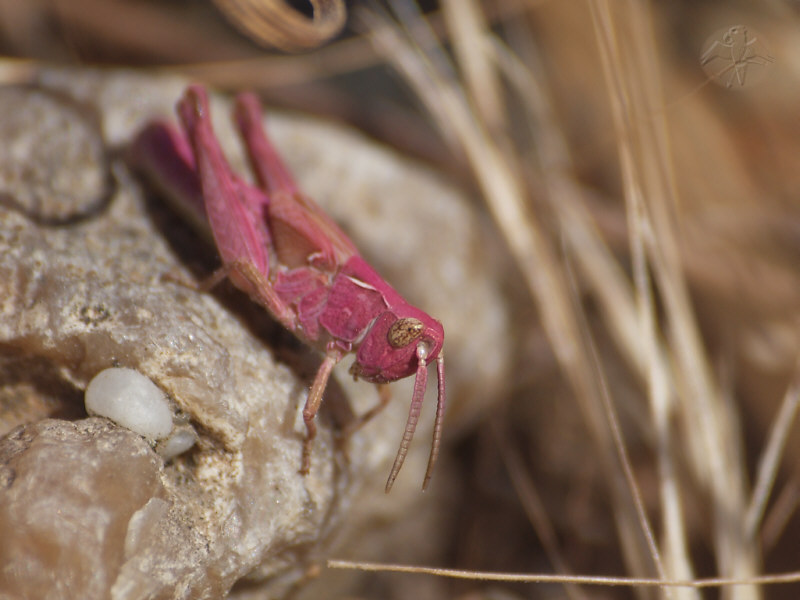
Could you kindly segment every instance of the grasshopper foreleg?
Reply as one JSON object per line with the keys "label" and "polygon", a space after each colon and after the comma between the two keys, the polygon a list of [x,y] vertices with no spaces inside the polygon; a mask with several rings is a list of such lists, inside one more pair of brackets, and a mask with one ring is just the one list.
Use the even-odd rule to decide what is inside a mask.
{"label": "grasshopper foreleg", "polygon": [[303,411],[303,418],[306,426],[307,432],[303,445],[302,460],[300,473],[308,474],[310,467],[310,454],[312,445],[317,432],[315,417],[321,404],[323,393],[327,387],[327,383],[333,368],[342,359],[342,351],[330,347],[317,371],[313,384],[308,395]]}

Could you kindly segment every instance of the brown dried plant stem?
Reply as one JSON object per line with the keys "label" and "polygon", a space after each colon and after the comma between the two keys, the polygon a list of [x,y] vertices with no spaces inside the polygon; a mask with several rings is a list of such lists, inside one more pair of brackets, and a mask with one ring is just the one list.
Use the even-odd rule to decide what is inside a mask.
{"label": "brown dried plant stem", "polygon": [[[564,271],[540,225],[528,209],[527,195],[515,156],[504,150],[513,146],[496,132],[489,132],[482,117],[470,108],[477,105],[466,98],[458,83],[450,74],[453,70],[430,42],[433,35],[419,15],[414,16],[402,2],[397,7],[410,15],[405,20],[407,30],[413,41],[405,39],[385,18],[372,11],[362,10],[355,15],[368,30],[376,47],[410,83],[446,139],[456,148],[466,153],[491,212],[507,241],[537,304],[546,333],[586,418],[606,472],[610,474],[610,487],[615,506],[622,507],[616,513],[620,536],[632,572],[639,574],[651,573],[653,564],[659,565],[659,553],[642,507],[630,469],[619,457],[624,455],[621,439],[609,418],[610,404],[606,402],[591,350],[587,346],[580,319],[576,314],[570,287],[564,276]],[[487,35],[483,30],[469,34],[476,51],[485,52]],[[653,563],[647,561],[646,556],[652,557]],[[656,568],[663,578],[663,569]],[[421,48],[431,48],[428,54]]]}
{"label": "brown dried plant stem", "polygon": [[337,560],[328,560],[327,567],[337,569],[353,569],[365,571],[395,572],[432,575],[442,577],[483,581],[533,583],[570,583],[588,585],[621,587],[660,588],[665,591],[678,588],[686,588],[693,589],[751,587],[757,585],[795,584],[800,582],[800,572],[781,573],[744,578],[718,578],[696,579],[688,581],[666,581],[659,579],[595,576],[573,576],[518,573],[502,573],[452,569],[444,569],[432,567]]}
{"label": "brown dried plant stem", "polygon": [[[638,289],[643,299],[648,262],[652,268],[666,312],[666,324],[671,342],[668,351],[675,366],[673,372],[682,419],[687,428],[692,461],[698,480],[709,482],[709,493],[715,511],[714,544],[719,569],[723,576],[749,578],[758,574],[758,556],[745,531],[746,506],[742,451],[736,431],[736,418],[712,378],[689,299],[678,251],[678,243],[671,212],[676,201],[664,121],[649,118],[652,110],[662,104],[652,33],[646,7],[633,1],[612,7],[606,0],[589,2],[612,107],[629,216]],[[757,598],[761,595],[755,586],[735,586],[726,592],[733,598]],[[618,35],[623,30],[631,35]],[[647,310],[644,298],[641,305]]]}
{"label": "brown dried plant stem", "polygon": [[[692,570],[686,560],[687,550],[685,527],[675,469],[671,433],[668,426],[670,389],[667,379],[669,368],[654,327],[652,299],[641,294],[638,308],[629,281],[593,224],[591,216],[582,201],[586,192],[578,187],[570,176],[572,169],[566,143],[561,134],[547,95],[529,70],[505,45],[496,40],[493,45],[498,64],[519,95],[529,100],[528,105],[533,123],[531,129],[536,132],[544,184],[549,201],[558,216],[565,245],[579,268],[582,279],[597,299],[611,333],[626,359],[643,380],[650,382],[650,394],[659,465],[665,560],[668,579],[688,580],[692,578]],[[684,594],[697,595],[691,590],[681,590]],[[532,57],[528,57],[528,64],[535,63]]]}
{"label": "brown dried plant stem", "polygon": [[309,19],[290,6],[285,0],[213,0],[223,14],[239,29],[258,43],[286,50],[299,50],[313,48],[329,40],[341,30],[346,20],[346,10],[343,0],[309,0],[313,10],[313,17]]}

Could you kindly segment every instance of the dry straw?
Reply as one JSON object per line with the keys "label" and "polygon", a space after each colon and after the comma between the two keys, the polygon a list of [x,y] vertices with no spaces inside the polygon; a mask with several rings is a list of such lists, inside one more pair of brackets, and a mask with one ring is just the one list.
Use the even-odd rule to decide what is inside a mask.
{"label": "dry straw", "polygon": [[[466,156],[486,204],[524,276],[550,344],[586,422],[608,482],[619,537],[631,579],[573,578],[542,515],[540,503],[521,473],[522,467],[504,451],[520,496],[527,497],[533,523],[561,576],[512,576],[512,580],[661,586],[661,596],[697,599],[699,587],[725,586],[727,598],[761,598],[760,584],[798,581],[798,575],[762,576],[757,534],[798,403],[794,387],[787,395],[757,469],[755,492],[749,490],[737,407],[711,367],[689,291],[680,221],[681,206],[674,172],[660,68],[662,61],[648,3],[589,1],[588,5],[613,123],[626,217],[631,278],[598,231],[590,206],[591,193],[578,182],[536,55],[519,56],[490,28],[476,0],[443,0],[441,6],[454,60],[412,1],[390,2],[392,14],[372,8],[359,10],[355,16],[381,56],[404,77],[451,148]],[[649,425],[658,483],[659,537],[652,528],[624,443],[612,396],[578,292],[586,289],[597,304],[620,355],[643,382],[649,402]],[[711,517],[712,551],[720,579],[696,580],[684,507],[687,481],[699,486]],[[536,141],[534,157],[521,148],[513,134],[520,121],[526,123]],[[469,574],[422,569],[454,578]],[[533,208],[535,204],[553,219],[542,219]],[[511,122],[514,103],[524,108]]]}

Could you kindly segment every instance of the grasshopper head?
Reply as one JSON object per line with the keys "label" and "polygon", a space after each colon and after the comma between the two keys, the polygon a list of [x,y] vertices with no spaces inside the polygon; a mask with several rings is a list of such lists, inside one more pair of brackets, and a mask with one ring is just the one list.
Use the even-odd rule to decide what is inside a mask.
{"label": "grasshopper head", "polygon": [[351,372],[355,375],[373,383],[386,383],[407,377],[416,373],[420,363],[419,354],[423,356],[426,364],[435,360],[441,352],[444,336],[442,325],[437,321],[414,307],[408,306],[401,310],[387,310],[375,320],[359,347]]}
{"label": "grasshopper head", "polygon": [[406,305],[401,309],[387,310],[376,319],[359,347],[351,372],[371,382],[382,383],[396,380],[415,374],[415,382],[410,410],[404,433],[386,487],[386,492],[389,492],[402,466],[415,430],[427,384],[427,365],[436,359],[438,382],[438,396],[432,446],[422,490],[427,487],[439,450],[445,404],[444,360],[442,351],[444,332],[440,323],[416,308]]}

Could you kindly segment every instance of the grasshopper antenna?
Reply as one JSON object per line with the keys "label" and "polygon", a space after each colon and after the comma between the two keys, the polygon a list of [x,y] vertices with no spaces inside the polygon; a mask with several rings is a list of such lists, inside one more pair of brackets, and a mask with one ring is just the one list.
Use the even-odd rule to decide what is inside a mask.
{"label": "grasshopper antenna", "polygon": [[425,491],[430,481],[434,467],[438,457],[443,426],[443,419],[445,411],[445,390],[444,359],[443,354],[441,351],[437,359],[437,378],[438,388],[437,405],[431,450],[425,476],[421,490]]}
{"label": "grasshopper antenna", "polygon": [[423,344],[418,344],[416,353],[418,360],[418,365],[416,374],[412,400],[406,425],[399,449],[386,484],[385,492],[389,493],[398,474],[403,464],[416,428],[427,384],[427,347]]}

